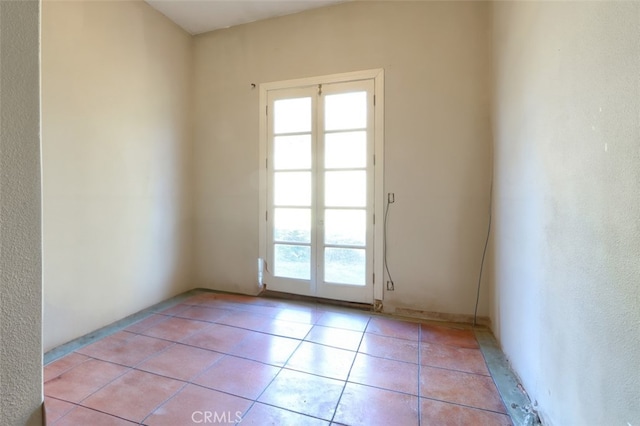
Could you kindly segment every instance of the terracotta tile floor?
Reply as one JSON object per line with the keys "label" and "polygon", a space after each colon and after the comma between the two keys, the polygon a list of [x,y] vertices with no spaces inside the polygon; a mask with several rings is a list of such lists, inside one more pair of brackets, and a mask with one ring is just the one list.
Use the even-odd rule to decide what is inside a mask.
{"label": "terracotta tile floor", "polygon": [[488,370],[473,331],[465,328],[404,321],[325,305],[211,293],[201,293],[63,357],[45,366],[45,405],[48,425],[122,425],[133,424],[178,426],[199,424],[312,425],[512,425]]}

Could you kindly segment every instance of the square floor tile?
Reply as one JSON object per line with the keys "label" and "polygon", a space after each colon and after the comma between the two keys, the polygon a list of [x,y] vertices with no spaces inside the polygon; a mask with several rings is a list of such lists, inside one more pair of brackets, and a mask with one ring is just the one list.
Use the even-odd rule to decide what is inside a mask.
{"label": "square floor tile", "polygon": [[340,381],[299,372],[283,369],[260,397],[258,401],[271,405],[326,420],[331,420],[345,383]]}
{"label": "square floor tile", "polygon": [[415,364],[374,357],[363,354],[358,354],[356,358],[348,378],[349,382],[353,382],[366,385],[378,387],[390,390],[418,395],[418,378],[419,366]]}
{"label": "square floor tile", "polygon": [[182,343],[199,347],[223,353],[227,353],[247,336],[251,334],[251,331],[219,324],[210,324],[208,327],[200,331],[181,340]]}
{"label": "square floor tile", "polygon": [[140,422],[157,407],[176,393],[184,384],[183,382],[136,370],[132,370],[95,393],[82,402],[83,406],[114,415],[136,422]]}
{"label": "square floor tile", "polygon": [[44,382],[56,377],[68,370],[90,359],[90,358],[84,355],[72,352],[57,360],[48,364],[43,368]]}
{"label": "square floor tile", "polygon": [[418,364],[419,344],[417,341],[413,341],[369,333],[367,332],[364,336],[359,352],[378,357],[414,363]]}
{"label": "square floor tile", "polygon": [[71,410],[77,406],[77,405],[68,402],[45,396],[44,400],[45,416],[46,420],[45,424],[52,424],[66,414]]}
{"label": "square floor tile", "polygon": [[373,426],[378,425],[382,426],[393,425],[411,426],[419,424],[418,411],[418,398],[415,396],[352,383],[348,383],[345,388],[336,411],[334,422],[349,425]]}
{"label": "square floor tile", "polygon": [[219,320],[218,323],[254,331],[262,331],[266,323],[272,321],[273,318],[241,310],[237,310],[230,313]]}
{"label": "square floor tile", "polygon": [[243,311],[239,311],[231,313],[217,321],[219,323],[246,329],[280,336],[300,339],[304,338],[311,328],[311,325],[298,322],[278,320],[269,316]]}
{"label": "square floor tile", "polygon": [[425,425],[460,426],[472,425],[477,426],[512,426],[510,418],[506,415],[443,402],[421,398],[421,423]]}
{"label": "square floor tile", "polygon": [[77,426],[81,425],[102,426],[131,426],[135,424],[120,418],[79,406],[80,407],[75,408],[54,424],[57,426]]}
{"label": "square floor tile", "polygon": [[261,331],[269,334],[298,339],[304,339],[311,329],[313,325],[296,322],[273,319],[270,321],[265,323],[265,325]]}
{"label": "square floor tile", "polygon": [[238,424],[247,425],[256,425],[260,426],[269,425],[277,426],[284,425],[326,426],[330,423],[323,420],[275,407],[259,403],[255,403],[248,412],[243,416],[242,421]]}
{"label": "square floor tile", "polygon": [[305,338],[305,340],[316,343],[352,351],[357,351],[364,333],[356,331],[315,325],[313,327]]}
{"label": "square floor tile", "polygon": [[241,307],[236,303],[231,302],[223,300],[215,297],[205,297],[201,298],[192,298],[187,301],[194,305],[205,307],[209,307],[213,308],[222,309],[230,311],[238,311]]}
{"label": "square floor tile", "polygon": [[161,310],[157,313],[161,313],[163,315],[169,316],[173,316],[189,308],[191,306],[185,303],[181,303]]}
{"label": "square floor tile", "polygon": [[199,305],[208,302],[215,301],[219,300],[216,294],[212,293],[201,293],[190,297],[182,301],[183,304],[194,305]]}
{"label": "square floor tile", "polygon": [[261,304],[257,304],[243,303],[239,308],[246,312],[268,317],[273,319],[277,314],[280,308],[273,306],[266,306]]}
{"label": "square floor tile", "polygon": [[175,396],[153,412],[143,423],[152,426],[169,426],[199,424],[232,424],[240,421],[252,402],[248,400],[191,384],[183,389]]}
{"label": "square floor tile", "polygon": [[442,401],[455,403],[478,408],[502,413],[506,413],[503,403],[497,391],[497,389],[491,377],[481,375],[424,366],[421,366],[420,381],[421,396]]}
{"label": "square floor tile", "polygon": [[175,344],[164,351],[149,359],[136,367],[137,369],[180,380],[188,381],[209,367],[224,356],[217,352],[180,344]]}
{"label": "square floor tile", "polygon": [[229,350],[229,353],[241,357],[277,366],[283,366],[287,361],[298,346],[301,341],[293,339],[256,332],[247,331],[247,336],[236,346]]}
{"label": "square floor tile", "polygon": [[228,293],[216,293],[215,297],[222,300],[244,304],[256,303],[260,301],[257,297],[240,294]]}
{"label": "square floor tile", "polygon": [[195,306],[190,306],[189,308],[175,315],[177,317],[197,320],[209,322],[214,322],[217,320],[230,313],[230,311],[216,308],[209,307]]}
{"label": "square floor tile", "polygon": [[436,325],[426,324],[421,324],[421,342],[444,344],[454,346],[467,348],[478,349],[479,345],[475,337],[473,330]]}
{"label": "square floor tile", "polygon": [[45,395],[71,402],[78,403],[119,376],[125,373],[129,368],[111,363],[92,359],[78,365],[45,383],[44,388]]}
{"label": "square floor tile", "polygon": [[167,341],[127,332],[118,332],[87,346],[77,350],[77,352],[91,357],[127,366],[134,366],[151,356],[158,353],[172,344]]}
{"label": "square floor tile", "polygon": [[363,331],[366,329],[370,316],[359,314],[352,314],[340,312],[325,312],[315,324],[331,327],[346,329],[356,331]]}
{"label": "square floor tile", "polygon": [[340,380],[346,380],[353,362],[355,356],[355,352],[331,347],[309,342],[302,342],[286,364],[286,368]]}
{"label": "square floor tile", "polygon": [[170,318],[169,316],[158,314],[153,314],[125,328],[124,331],[135,333],[140,333],[147,329],[164,321]]}
{"label": "square floor tile", "polygon": [[311,325],[315,324],[324,313],[324,311],[319,310],[315,308],[309,308],[301,307],[293,306],[295,307],[286,308],[286,307],[279,309],[274,318],[281,320],[298,322]]}
{"label": "square floor tile", "polygon": [[207,387],[250,399],[256,399],[271,382],[279,372],[281,368],[265,364],[259,362],[227,355],[205,372],[192,381],[195,383]]}
{"label": "square floor tile", "polygon": [[206,322],[186,319],[182,318],[172,317],[142,332],[142,334],[152,337],[173,341],[178,341],[188,336],[204,329],[210,325],[210,324]]}
{"label": "square floor tile", "polygon": [[391,337],[417,341],[420,334],[420,324],[412,322],[398,320],[382,317],[375,316],[371,318],[366,330],[367,332]]}
{"label": "square floor tile", "polygon": [[485,360],[480,349],[472,349],[432,343],[421,343],[420,354],[420,364],[425,365],[450,369],[485,375],[489,375]]}

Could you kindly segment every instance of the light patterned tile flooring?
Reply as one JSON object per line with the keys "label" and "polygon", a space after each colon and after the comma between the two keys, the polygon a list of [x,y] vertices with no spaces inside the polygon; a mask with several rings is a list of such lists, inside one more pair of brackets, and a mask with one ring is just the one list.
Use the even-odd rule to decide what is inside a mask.
{"label": "light patterned tile flooring", "polygon": [[404,321],[356,310],[309,303],[217,293],[200,293],[111,335],[73,352],[45,366],[45,406],[48,425],[123,425],[132,424],[177,426],[201,424],[284,425],[512,425],[489,372],[473,331],[462,327]]}

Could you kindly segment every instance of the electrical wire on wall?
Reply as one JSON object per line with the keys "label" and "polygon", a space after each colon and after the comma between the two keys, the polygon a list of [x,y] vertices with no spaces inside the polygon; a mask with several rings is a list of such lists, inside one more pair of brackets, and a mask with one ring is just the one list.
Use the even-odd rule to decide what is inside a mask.
{"label": "electrical wire on wall", "polygon": [[383,261],[385,270],[389,279],[390,287],[387,283],[387,290],[394,291],[394,282],[390,270],[388,266],[387,257],[387,228],[389,208],[391,204],[395,203],[395,197],[394,193],[388,193],[387,201],[387,205],[385,211],[383,225]]}
{"label": "electrical wire on wall", "polygon": [[492,223],[492,219],[493,183],[493,175],[492,175],[490,187],[489,200],[489,214],[487,232],[483,251],[478,280],[475,306],[474,313],[473,325],[476,326],[477,324],[477,313],[479,301],[481,284],[486,254],[490,235]]}

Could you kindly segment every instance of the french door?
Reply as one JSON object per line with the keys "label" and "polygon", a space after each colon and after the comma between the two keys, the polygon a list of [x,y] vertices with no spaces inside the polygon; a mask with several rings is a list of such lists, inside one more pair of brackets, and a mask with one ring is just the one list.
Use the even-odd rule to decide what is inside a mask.
{"label": "french door", "polygon": [[374,147],[375,115],[375,87],[373,79],[275,89],[266,91],[266,201],[265,218],[266,245],[264,280],[270,290],[341,300],[369,303],[373,302],[374,264],[374,217],[375,151]]}

